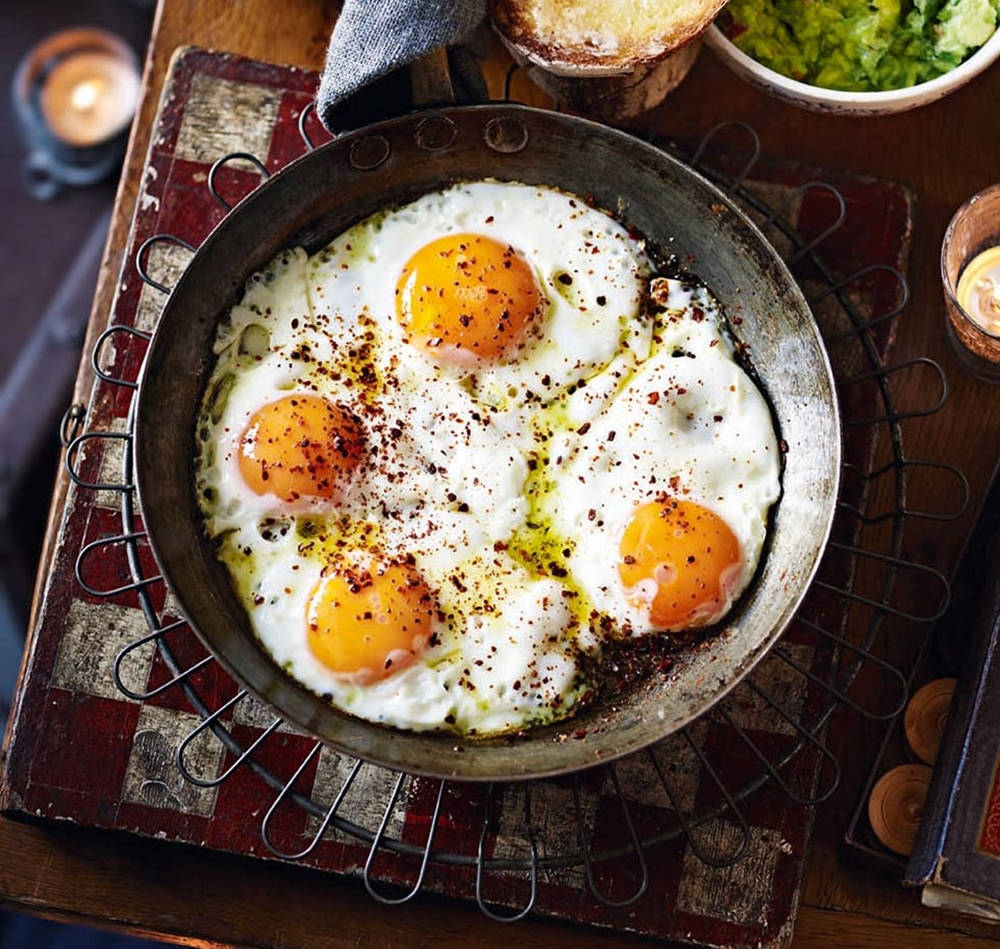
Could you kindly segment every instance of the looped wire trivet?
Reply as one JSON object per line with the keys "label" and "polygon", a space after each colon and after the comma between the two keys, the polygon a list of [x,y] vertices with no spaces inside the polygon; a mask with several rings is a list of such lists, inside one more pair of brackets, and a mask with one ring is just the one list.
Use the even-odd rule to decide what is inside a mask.
{"label": "looped wire trivet", "polygon": [[[895,267],[871,264],[841,279],[826,266],[818,251],[844,224],[848,211],[840,190],[817,180],[783,192],[776,204],[768,186],[749,181],[761,153],[756,133],[743,123],[726,123],[709,131],[691,154],[690,163],[746,208],[795,270],[813,307],[837,371],[847,445],[837,517],[824,563],[790,631],[750,676],[698,721],[643,753],[564,779],[479,787],[396,774],[339,755],[325,756],[318,740],[291,764],[273,750],[293,729],[268,715],[244,690],[217,702],[199,682],[227,677],[211,656],[188,660],[202,650],[184,621],[170,620],[169,600],[157,611],[151,594],[164,584],[152,568],[135,500],[131,451],[136,365],[125,376],[102,368],[119,334],[146,341],[151,335],[129,325],[112,325],[99,337],[92,359],[98,378],[131,403],[124,431],[87,431],[68,442],[67,467],[77,487],[120,495],[121,533],[84,544],[77,557],[76,576],[88,595],[115,600],[135,594],[150,631],[120,651],[114,665],[115,684],[131,700],[145,701],[179,688],[200,719],[177,747],[177,763],[187,781],[200,788],[218,788],[245,766],[277,793],[260,820],[261,839],[280,859],[308,861],[329,834],[366,845],[363,881],[372,897],[388,905],[408,901],[437,876],[456,868],[471,872],[476,902],[487,916],[504,920],[520,919],[535,906],[540,877],[558,880],[560,871],[581,872],[594,901],[609,907],[630,906],[646,892],[650,880],[646,854],[654,846],[682,838],[698,860],[712,867],[732,866],[749,852],[752,824],[745,814],[766,784],[799,805],[812,806],[831,796],[839,781],[839,763],[824,741],[825,725],[841,704],[870,719],[889,720],[900,713],[907,699],[904,674],[879,655],[879,634],[889,616],[910,625],[934,621],[947,608],[948,582],[937,570],[901,558],[904,527],[909,518],[955,519],[964,511],[969,489],[962,473],[949,465],[906,458],[900,422],[939,410],[947,394],[941,367],[928,358],[886,365],[882,355],[891,325],[907,303],[907,281]],[[955,480],[964,499],[954,512],[914,511],[906,503],[907,476],[918,467]],[[79,469],[84,447],[98,439],[120,442],[121,481],[86,481]],[[237,151],[214,162],[206,184],[222,207],[232,207],[220,189],[224,179],[245,185],[247,162],[265,179],[268,169],[255,155]],[[923,408],[900,410],[893,397],[893,380],[910,372],[928,372],[938,379],[938,398]],[[87,581],[89,558],[124,547],[132,582],[98,590]],[[892,594],[901,573],[911,573],[938,587],[938,603],[921,613],[892,604]],[[753,149],[741,168],[705,167],[707,150],[717,134],[749,136]],[[150,258],[166,244],[194,252],[194,245],[173,235],[156,234],[139,246],[134,265],[146,285],[169,294],[168,278],[150,276]],[[137,650],[155,648],[170,674],[153,687],[129,684],[127,671]],[[867,708],[849,693],[864,666],[876,668],[889,698],[881,708]],[[307,812],[311,834],[304,846],[283,844],[277,825],[289,807]],[[802,202],[819,198],[831,208],[828,223],[805,236],[792,223]],[[198,773],[198,749],[214,739],[227,755],[217,774]],[[417,840],[401,816],[404,801],[421,800],[428,816],[422,838]],[[597,800],[614,802],[619,833],[594,837]],[[855,570],[862,560],[877,562],[882,572],[876,594],[855,588]],[[564,821],[539,827],[532,801],[562,802]],[[324,134],[307,106],[298,117],[299,130],[307,149]],[[732,745],[721,758],[712,738],[720,724]],[[635,805],[636,786],[663,805],[655,809]],[[870,316],[864,314],[861,290],[875,284]],[[376,888],[376,876],[405,884],[386,893]],[[506,880],[505,895],[490,898],[489,881]],[[234,723],[258,726],[259,734],[248,739]],[[875,544],[867,545],[866,527],[879,526]],[[517,907],[509,897],[511,880],[523,898]],[[361,811],[346,806],[353,796],[367,799]],[[314,776],[309,794],[302,790],[306,774]],[[857,612],[866,615],[862,626],[849,622]],[[691,771],[701,776],[693,791]]]}

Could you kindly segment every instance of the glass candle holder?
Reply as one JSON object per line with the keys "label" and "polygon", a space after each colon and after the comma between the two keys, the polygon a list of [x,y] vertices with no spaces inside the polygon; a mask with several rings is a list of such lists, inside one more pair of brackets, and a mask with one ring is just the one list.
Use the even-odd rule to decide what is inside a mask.
{"label": "glass candle holder", "polygon": [[[968,281],[962,282],[963,274],[970,266],[985,273],[992,268],[980,266],[987,264],[1000,247],[1000,184],[995,184],[974,195],[957,210],[946,231],[941,249],[941,273],[948,320],[948,335],[960,364],[983,382],[1000,385],[1000,320],[994,320],[989,310],[992,288],[977,279],[978,288],[975,297],[970,297]],[[1000,281],[996,285],[997,300],[1000,305]]]}
{"label": "glass candle holder", "polygon": [[24,56],[13,79],[13,98],[21,134],[29,150],[24,170],[30,192],[40,199],[52,198],[62,184],[89,185],[104,179],[116,169],[124,153],[125,140],[139,99],[140,81],[137,57],[127,44],[115,35],[99,29],[75,28],[48,36]]}

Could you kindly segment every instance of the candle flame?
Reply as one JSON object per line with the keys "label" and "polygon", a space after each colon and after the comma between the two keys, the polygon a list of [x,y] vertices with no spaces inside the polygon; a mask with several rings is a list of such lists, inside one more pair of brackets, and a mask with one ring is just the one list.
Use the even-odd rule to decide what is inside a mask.
{"label": "candle flame", "polygon": [[98,77],[79,82],[73,89],[70,95],[70,103],[77,111],[85,112],[93,109],[97,103],[102,91],[102,82]]}

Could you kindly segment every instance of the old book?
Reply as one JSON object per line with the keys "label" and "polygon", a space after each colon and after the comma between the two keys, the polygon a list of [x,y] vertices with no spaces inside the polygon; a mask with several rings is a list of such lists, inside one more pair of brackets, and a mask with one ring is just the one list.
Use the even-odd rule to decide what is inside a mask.
{"label": "old book", "polygon": [[972,633],[966,667],[956,689],[922,820],[904,882],[921,888],[924,905],[970,914],[1000,923],[1000,687],[1000,536],[992,544],[989,577],[977,623]]}

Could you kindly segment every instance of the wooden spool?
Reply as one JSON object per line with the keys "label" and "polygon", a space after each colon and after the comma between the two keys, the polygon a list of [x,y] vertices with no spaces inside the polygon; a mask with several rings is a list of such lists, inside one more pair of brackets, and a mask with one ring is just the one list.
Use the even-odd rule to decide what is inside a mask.
{"label": "wooden spool", "polygon": [[911,853],[925,803],[933,769],[924,764],[906,764],[892,769],[881,777],[871,792],[868,803],[868,815],[872,830],[885,847],[899,854],[908,857]]}
{"label": "wooden spool", "polygon": [[904,718],[904,728],[907,740],[914,753],[923,761],[934,766],[940,749],[949,711],[957,680],[953,678],[941,678],[927,683],[913,695],[908,704]]}

